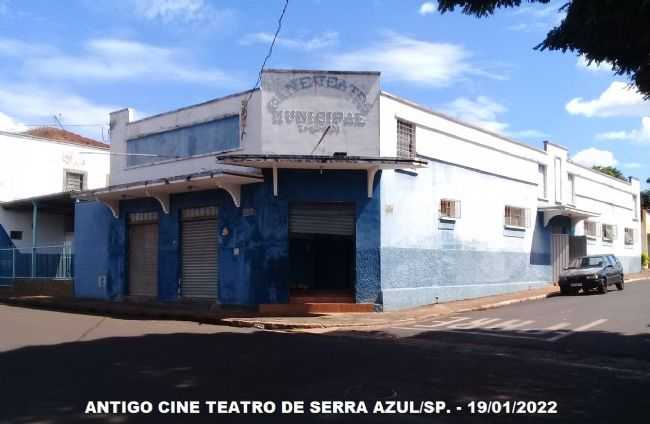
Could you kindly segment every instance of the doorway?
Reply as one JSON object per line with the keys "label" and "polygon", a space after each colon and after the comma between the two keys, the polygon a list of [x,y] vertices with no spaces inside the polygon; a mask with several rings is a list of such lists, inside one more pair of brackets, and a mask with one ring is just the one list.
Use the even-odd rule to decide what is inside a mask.
{"label": "doorway", "polygon": [[355,226],[356,212],[354,203],[295,203],[289,205],[289,280],[290,296],[307,295],[311,297],[321,295],[330,297],[334,293],[342,296],[352,302],[356,277],[355,255],[356,249]]}

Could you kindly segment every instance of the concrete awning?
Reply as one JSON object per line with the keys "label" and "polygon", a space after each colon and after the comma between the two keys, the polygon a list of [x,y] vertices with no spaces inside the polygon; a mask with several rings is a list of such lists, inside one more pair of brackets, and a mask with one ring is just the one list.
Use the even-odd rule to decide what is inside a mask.
{"label": "concrete awning", "polygon": [[541,208],[538,209],[544,213],[544,226],[546,227],[550,221],[552,219],[557,216],[565,216],[577,220],[582,220],[586,219],[600,216],[600,213],[583,210],[567,205],[558,205]]}
{"label": "concrete awning", "polygon": [[51,214],[57,214],[72,215],[74,212],[74,207],[75,199],[73,198],[78,192],[60,192],[51,194],[13,200],[6,202],[1,202],[0,205],[3,209],[16,211],[31,212],[34,206],[37,205],[39,211]]}
{"label": "concrete awning", "polygon": [[356,156],[338,155],[327,156],[321,155],[284,155],[234,154],[216,156],[217,163],[222,164],[237,165],[263,169],[273,169],[273,182],[274,196],[278,196],[277,169],[326,170],[359,170],[367,172],[368,198],[372,197],[374,177],[377,171],[384,169],[415,169],[427,166],[427,162],[413,158]]}
{"label": "concrete awning", "polygon": [[166,178],[116,185],[91,191],[81,192],[76,197],[83,200],[97,200],[107,205],[111,210],[116,219],[119,215],[119,201],[123,200],[147,197],[154,198],[159,202],[164,213],[169,213],[169,199],[171,194],[215,189],[219,188],[228,192],[236,206],[240,207],[241,185],[263,182],[263,176],[257,169],[252,172],[241,173],[222,171],[209,171]]}

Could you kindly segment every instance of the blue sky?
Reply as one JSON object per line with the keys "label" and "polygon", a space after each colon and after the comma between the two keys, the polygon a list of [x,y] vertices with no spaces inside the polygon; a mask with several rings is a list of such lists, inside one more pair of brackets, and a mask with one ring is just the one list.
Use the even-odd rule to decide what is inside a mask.
{"label": "blue sky", "polygon": [[[456,13],[439,16],[433,2],[377,0],[359,1],[291,0],[277,47],[268,66],[278,68],[322,68],[382,71],[382,89],[538,147],[544,139],[567,146],[575,159],[587,164],[614,165],[643,181],[650,176],[650,103],[627,87],[628,79],[615,75],[605,66],[588,66],[574,55],[532,50],[563,17],[556,11],[560,3],[500,11],[492,18],[478,19]],[[69,128],[100,139],[109,111],[129,106],[135,108],[139,117],[181,107],[252,87],[276,24],[284,0],[83,0],[60,2],[28,0],[0,0],[0,129],[21,130],[31,125],[54,124],[54,114]]]}

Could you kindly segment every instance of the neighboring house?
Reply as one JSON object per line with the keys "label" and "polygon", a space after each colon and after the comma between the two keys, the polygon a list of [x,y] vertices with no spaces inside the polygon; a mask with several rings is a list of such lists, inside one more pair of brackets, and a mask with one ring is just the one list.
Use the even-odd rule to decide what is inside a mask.
{"label": "neighboring house", "polygon": [[164,300],[205,299],[225,304],[259,305],[304,302],[352,302],[368,308],[394,309],[544,286],[551,283],[572,257],[587,253],[615,253],[630,273],[640,269],[639,181],[614,178],[572,162],[566,148],[547,142],[540,150],[448,117],[380,90],[379,73],[269,70],[264,72],[261,88],[135,121],[130,108],[111,113],[111,184],[106,188],[83,193],[76,212],[76,292],[78,296],[111,299],[142,296]]}
{"label": "neighboring house", "polygon": [[[106,186],[109,169],[110,146],[71,132],[54,128],[37,128],[24,133],[0,132],[0,278],[32,276],[36,263],[32,264],[32,249],[39,249],[36,254],[49,254],[60,250],[59,246],[71,245],[74,233],[74,201],[70,193]],[[25,266],[24,261],[30,262]]]}

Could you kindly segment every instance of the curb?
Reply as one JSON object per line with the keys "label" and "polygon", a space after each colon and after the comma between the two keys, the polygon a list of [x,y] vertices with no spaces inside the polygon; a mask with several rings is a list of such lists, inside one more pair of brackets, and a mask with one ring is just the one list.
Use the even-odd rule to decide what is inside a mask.
{"label": "curb", "polygon": [[234,324],[239,327],[253,327],[261,329],[274,330],[300,330],[315,329],[338,328],[347,328],[368,327],[383,326],[391,324],[405,324],[452,314],[491,309],[518,303],[542,299],[556,296],[560,292],[555,291],[550,293],[503,301],[471,307],[456,309],[451,309],[421,316],[396,320],[389,320],[366,323],[337,324],[317,323],[312,324],[302,323],[266,322],[244,320],[232,319],[224,319],[224,323],[228,322]]}
{"label": "curb", "polygon": [[[220,317],[208,312],[172,311],[148,310],[132,310],[132,308],[116,307],[112,305],[63,303],[49,302],[45,300],[13,298],[0,298],[0,304],[22,307],[30,307],[61,312],[75,312],[108,315],[117,318],[142,318],[154,320],[168,320],[191,321],[199,323],[220,325],[245,328],[254,328],[268,330],[302,330],[348,328],[379,327],[389,325],[400,325],[452,314],[493,309],[514,304],[559,296],[559,291],[555,290],[548,293],[490,303],[455,309],[444,304],[439,304],[444,310],[415,317],[393,320],[378,320],[371,322],[349,323],[292,323],[273,321],[257,321],[253,319],[245,318]],[[624,281],[628,284],[649,279],[645,277],[638,277]]]}

